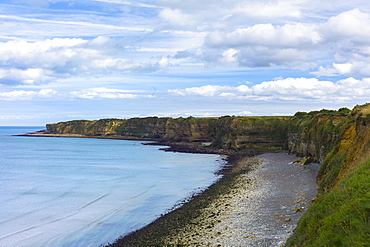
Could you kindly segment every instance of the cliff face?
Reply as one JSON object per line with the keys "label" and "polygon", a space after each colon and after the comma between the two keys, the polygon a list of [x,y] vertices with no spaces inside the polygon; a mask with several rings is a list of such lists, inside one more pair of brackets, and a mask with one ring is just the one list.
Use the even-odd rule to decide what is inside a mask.
{"label": "cliff face", "polygon": [[287,136],[287,149],[292,152],[307,156],[311,156],[317,161],[321,163],[334,146],[342,137],[345,126],[349,119],[349,110],[343,110],[341,111],[333,111],[323,110],[319,112],[313,112],[306,114],[296,114],[289,124]]}
{"label": "cliff face", "polygon": [[101,120],[94,121],[82,120],[76,120],[67,122],[63,122],[55,124],[46,124],[47,132],[55,134],[78,134],[88,136],[109,136],[117,134],[116,129],[128,120],[110,119],[105,119]]}
{"label": "cliff face", "polygon": [[218,118],[179,118],[175,119],[171,118],[159,118],[155,117],[143,118],[134,118],[125,120],[113,119],[106,119],[95,121],[80,120],[50,124],[46,125],[48,133],[57,134],[78,134],[93,137],[106,137],[113,136],[125,138],[143,138],[173,141],[202,142],[211,142],[213,146],[221,148],[239,148],[251,146],[266,147],[282,147],[286,138],[288,121],[292,117],[232,117],[227,116]]}

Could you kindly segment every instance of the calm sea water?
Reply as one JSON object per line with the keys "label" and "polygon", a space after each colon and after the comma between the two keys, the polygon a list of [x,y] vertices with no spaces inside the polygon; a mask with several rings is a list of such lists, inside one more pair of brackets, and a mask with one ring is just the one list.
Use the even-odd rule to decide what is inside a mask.
{"label": "calm sea water", "polygon": [[193,193],[208,186],[218,179],[214,173],[221,167],[223,161],[220,156],[163,152],[156,146],[148,146],[135,141],[73,138],[16,137],[10,135],[32,132],[42,129],[42,127],[0,127],[0,246],[97,246],[112,242],[120,236],[144,226]]}

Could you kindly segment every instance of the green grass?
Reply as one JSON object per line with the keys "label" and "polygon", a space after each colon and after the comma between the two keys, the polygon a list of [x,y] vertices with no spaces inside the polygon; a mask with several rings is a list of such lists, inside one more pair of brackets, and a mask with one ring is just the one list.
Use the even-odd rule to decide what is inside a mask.
{"label": "green grass", "polygon": [[330,192],[320,195],[317,200],[310,208],[300,221],[298,226],[294,235],[287,244],[287,246],[331,246],[335,247],[344,246],[370,246],[370,158],[367,161],[360,164],[343,180]]}
{"label": "green grass", "polygon": [[334,186],[338,179],[338,175],[343,166],[346,157],[347,151],[341,154],[337,154],[339,146],[336,146],[327,156],[324,161],[321,165],[318,174],[317,178],[319,187],[319,193],[322,193],[330,190]]}

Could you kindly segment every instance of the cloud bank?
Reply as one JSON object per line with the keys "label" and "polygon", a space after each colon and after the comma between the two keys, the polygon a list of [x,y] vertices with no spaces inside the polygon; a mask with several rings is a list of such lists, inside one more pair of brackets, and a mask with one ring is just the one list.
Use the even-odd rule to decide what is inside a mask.
{"label": "cloud bank", "polygon": [[36,91],[16,90],[8,92],[0,93],[0,100],[31,100],[35,98],[49,98],[58,93],[56,91],[52,89],[41,89],[40,91]]}
{"label": "cloud bank", "polygon": [[321,81],[316,78],[289,78],[270,81],[266,81],[256,85],[249,87],[246,85],[241,85],[236,87],[226,86],[214,86],[210,85],[206,86],[181,89],[167,90],[170,94],[189,97],[190,96],[213,97],[235,100],[274,101],[282,100],[283,101],[295,101],[312,102],[314,101],[343,103],[348,102],[354,99],[361,100],[367,100],[370,90],[370,79],[366,78],[366,79],[359,80],[351,78],[340,80],[334,83],[330,81]]}
{"label": "cloud bank", "polygon": [[35,42],[30,42],[19,40],[0,43],[0,84],[10,85],[25,84],[36,84],[47,83],[60,78],[65,78],[77,75],[105,75],[111,73],[148,73],[157,71],[161,69],[166,69],[168,64],[165,58],[157,58],[156,61],[134,61],[126,57],[126,50],[113,40],[105,37],[98,37],[92,40],[61,38],[56,38],[48,40]]}

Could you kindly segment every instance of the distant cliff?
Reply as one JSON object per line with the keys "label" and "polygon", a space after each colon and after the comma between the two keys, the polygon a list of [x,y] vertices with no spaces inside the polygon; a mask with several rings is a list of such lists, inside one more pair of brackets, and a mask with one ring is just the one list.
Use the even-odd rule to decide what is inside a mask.
{"label": "distant cliff", "polygon": [[210,142],[215,147],[226,148],[265,147],[283,147],[287,136],[287,127],[291,117],[235,117],[226,116],[217,118],[195,118],[191,117],[185,118],[161,118],[155,117],[123,119],[105,119],[93,121],[79,120],[49,124],[47,126],[47,132],[53,134],[78,134],[90,137],[113,137],[131,139],[143,139],[173,141],[198,142]]}
{"label": "distant cliff", "polygon": [[206,142],[216,148],[240,149],[249,148],[282,148],[309,158],[322,164],[317,178],[319,194],[317,199],[302,218],[293,236],[285,246],[370,246],[370,103],[362,106],[356,106],[352,111],[343,107],[337,111],[329,110],[316,111],[307,113],[299,112],[292,117],[243,117],[227,116],[216,118],[158,118],[106,119],[94,121],[81,120],[51,124],[47,124],[47,132],[53,134],[77,134],[90,137],[106,137],[130,139],[143,139],[190,142]]}

